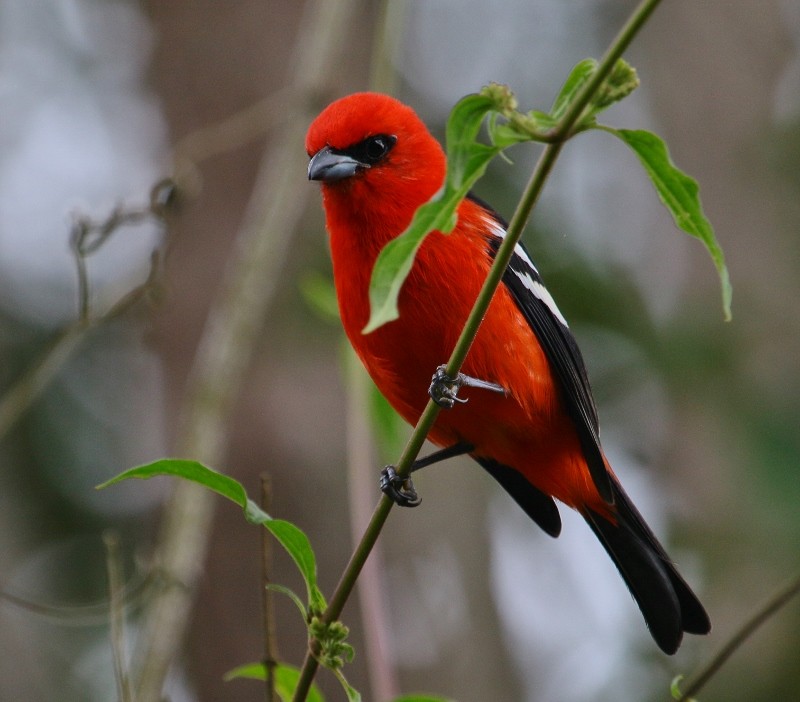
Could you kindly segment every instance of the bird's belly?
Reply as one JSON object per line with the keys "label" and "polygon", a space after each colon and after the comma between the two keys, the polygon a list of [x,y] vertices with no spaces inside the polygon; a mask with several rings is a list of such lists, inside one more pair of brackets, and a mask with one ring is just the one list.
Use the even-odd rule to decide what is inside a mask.
{"label": "bird's belly", "polygon": [[[463,388],[458,394],[468,402],[440,412],[428,438],[442,447],[465,441],[475,446],[473,455],[492,459],[523,473],[536,487],[570,505],[581,503],[580,494],[594,489],[583,486],[588,475],[575,429],[562,404],[559,387],[544,352],[535,335],[504,286],[499,287],[461,370],[465,374],[501,385],[508,393],[504,396],[483,389]],[[358,269],[335,269],[343,324],[352,344],[380,391],[407,422],[416,424],[429,399],[427,392],[435,369],[448,361],[486,273],[483,269],[472,275],[451,276],[437,253],[449,241],[431,236],[437,244],[429,249],[430,256],[418,258],[399,299],[400,318],[366,335],[360,333],[368,318],[367,281],[357,275]],[[450,252],[447,259],[474,265],[475,256]]]}
{"label": "bird's belly", "polygon": [[[437,445],[447,446],[464,441],[474,446],[472,455],[491,459],[520,471],[536,487],[573,507],[596,493],[590,482],[574,426],[562,407],[558,390],[538,345],[533,338],[506,339],[505,344],[498,344],[498,337],[492,333],[492,319],[488,315],[462,368],[465,374],[499,384],[507,390],[506,396],[479,388],[461,388],[459,397],[468,401],[440,411],[428,438]],[[428,390],[433,372],[449,358],[452,348],[435,329],[413,333],[398,321],[385,326],[370,335],[360,335],[353,343],[377,386],[401,416],[412,425],[416,424],[429,399]]]}
{"label": "bird's belly", "polygon": [[[524,351],[508,341],[510,348],[503,348],[491,334],[491,324],[484,323],[462,367],[462,372],[476,378],[498,384],[507,391],[504,395],[484,389],[464,387],[459,390],[458,397],[468,401],[440,411],[429,438],[437,444],[447,445],[461,441],[469,442],[481,450],[496,450],[504,446],[519,447],[523,444],[532,446],[552,433],[553,423],[562,415],[559,398],[547,365],[542,359],[532,359],[528,365],[525,361],[531,357],[531,338]],[[434,328],[423,334],[415,330],[413,337],[400,323],[392,323],[372,334],[355,340],[354,345],[378,388],[403,418],[411,424],[416,424],[429,399],[428,390],[434,370],[449,359],[454,342],[445,339]],[[411,338],[417,339],[416,343],[410,343]]]}

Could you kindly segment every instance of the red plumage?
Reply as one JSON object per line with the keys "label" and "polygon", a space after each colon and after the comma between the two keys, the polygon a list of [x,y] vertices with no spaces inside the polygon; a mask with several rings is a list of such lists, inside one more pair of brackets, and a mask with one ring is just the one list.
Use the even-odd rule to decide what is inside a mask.
{"label": "red plumage", "polygon": [[[591,417],[595,416],[588,385],[582,400],[564,380],[563,368],[584,379],[585,369],[572,337],[523,250],[519,248],[519,270],[508,275],[496,293],[462,369],[465,374],[503,386],[505,395],[478,389],[463,389],[460,394],[470,402],[440,413],[429,437],[437,445],[471,444],[470,454],[491,472],[536,521],[555,536],[561,526],[551,497],[581,512],[616,563],[643,612],[657,643],[667,652],[675,652],[683,631],[706,633],[710,626],[703,608],[684,583],[618,483],[602,455]],[[308,177],[321,181],[338,301],[345,333],[379,389],[407,422],[415,424],[429,399],[426,391],[433,371],[448,359],[493,261],[492,249],[505,232],[496,215],[476,199],[466,198],[458,207],[458,222],[452,234],[431,233],[422,244],[398,299],[400,317],[369,334],[361,333],[369,317],[368,287],[375,260],[383,246],[406,229],[417,207],[430,199],[443,183],[446,169],[444,151],[410,108],[385,95],[358,93],[331,104],[310,126],[305,144],[311,160]],[[592,449],[613,495],[608,501],[588,468]],[[555,340],[549,347],[541,341],[549,332]],[[583,422],[574,408],[587,409]],[[537,327],[543,318],[549,331]],[[569,359],[558,366],[556,356]]]}

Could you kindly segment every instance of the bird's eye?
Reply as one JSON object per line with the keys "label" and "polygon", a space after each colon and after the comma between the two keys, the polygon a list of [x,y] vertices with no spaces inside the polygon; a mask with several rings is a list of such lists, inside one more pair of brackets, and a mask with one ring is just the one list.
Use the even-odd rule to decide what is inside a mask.
{"label": "bird's eye", "polygon": [[395,144],[397,140],[395,136],[389,135],[375,135],[368,138],[358,144],[355,150],[358,152],[356,158],[365,165],[374,165],[385,157]]}

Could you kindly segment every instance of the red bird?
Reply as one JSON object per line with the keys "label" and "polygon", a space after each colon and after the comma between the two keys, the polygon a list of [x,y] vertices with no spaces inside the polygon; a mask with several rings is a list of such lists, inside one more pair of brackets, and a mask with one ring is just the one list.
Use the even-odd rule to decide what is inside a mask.
{"label": "red bird", "polygon": [[[707,614],[624,491],[604,457],[600,442],[597,414],[581,353],[567,325],[526,250],[519,243],[462,368],[467,380],[482,379],[469,392],[469,402],[440,413],[428,438],[444,449],[422,464],[465,452],[485,468],[544,531],[555,537],[562,527],[555,499],[579,512],[610,555],[639,606],[656,644],[669,655],[677,650],[684,632],[703,635],[711,629]],[[423,243],[398,299],[399,318],[366,335],[362,333],[370,314],[368,294],[371,272],[381,248],[407,228],[417,207],[429,200],[443,184],[447,167],[443,150],[412,109],[386,95],[359,92],[332,103],[312,122],[306,137],[309,180],[321,181],[339,309],[346,334],[378,388],[406,421],[415,425],[429,398],[426,389],[432,372],[449,357],[506,232],[504,219],[471,194],[459,204],[457,226],[449,235],[433,231]],[[440,376],[436,386],[446,397],[454,385]],[[412,501],[401,489],[397,501]]]}

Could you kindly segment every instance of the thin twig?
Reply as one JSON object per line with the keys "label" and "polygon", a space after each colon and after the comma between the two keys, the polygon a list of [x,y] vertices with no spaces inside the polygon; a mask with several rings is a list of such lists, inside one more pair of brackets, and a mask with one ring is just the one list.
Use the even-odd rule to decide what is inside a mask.
{"label": "thin twig", "polygon": [[90,296],[89,289],[88,272],[86,259],[84,254],[81,250],[80,240],[85,234],[85,229],[82,224],[76,223],[73,228],[73,232],[71,238],[71,246],[75,260],[78,285],[78,322],[85,323],[89,317]]}
{"label": "thin twig", "polygon": [[110,630],[111,646],[118,692],[119,702],[132,702],[130,681],[127,671],[127,660],[125,642],[124,613],[124,584],[118,535],[112,531],[106,531],[103,535],[103,540],[106,547],[108,580],[109,584]]}
{"label": "thin twig", "polygon": [[[273,537],[267,529],[262,529],[262,575],[261,582],[264,625],[265,654],[264,661],[266,676],[266,702],[276,702],[276,695],[274,669],[278,661],[277,642],[273,598],[273,593],[270,588],[273,556]],[[261,507],[266,513],[270,512],[272,500],[272,487],[269,475],[265,473],[261,477]]]}
{"label": "thin twig", "polygon": [[181,139],[174,148],[174,165],[175,179],[183,193],[196,196],[202,188],[201,174],[198,164],[207,159],[238,147],[265,135],[284,121],[286,117],[285,109],[291,98],[291,88],[282,88],[272,94],[241,110],[226,119],[211,125],[194,130]]}
{"label": "thin twig", "polygon": [[78,268],[80,314],[77,320],[64,329],[48,349],[15,382],[0,398],[0,439],[4,436],[40,395],[81,345],[90,331],[126,313],[137,303],[157,287],[161,257],[159,251],[153,251],[150,268],[146,281],[126,293],[101,315],[93,317],[89,306],[88,281],[85,277],[85,259],[76,253],[76,260]]}
{"label": "thin twig", "polygon": [[48,350],[19,377],[0,399],[0,437],[4,436],[40,395],[71,357],[83,340],[86,331],[93,326],[87,321],[77,321],[64,330]]}
{"label": "thin twig", "polygon": [[90,292],[87,262],[88,257],[99,250],[116,231],[123,226],[137,223],[156,214],[150,206],[142,208],[124,208],[120,206],[114,209],[106,219],[98,223],[86,217],[78,217],[74,221],[70,238],[70,245],[75,259],[78,283],[78,321],[85,323],[90,319]]}
{"label": "thin twig", "polygon": [[[74,606],[52,605],[34,602],[5,591],[0,591],[1,600],[54,624],[67,627],[95,627],[108,622],[110,609],[108,600],[95,603]],[[147,597],[148,592],[153,583],[156,576],[152,572],[144,574],[140,574],[124,585],[121,597],[126,610],[138,604]]]}
{"label": "thin twig", "polygon": [[687,702],[702,689],[727,661],[733,654],[755,631],[800,592],[800,575],[782,587],[735,632],[716,655],[700,670],[694,675],[679,698],[677,702]]}
{"label": "thin twig", "polygon": [[[508,264],[525,225],[564,143],[559,142],[546,145],[536,165],[484,284],[447,364],[447,372],[452,378],[459,371]],[[617,59],[661,0],[643,0],[635,10],[602,59],[592,80],[593,90],[580,90],[555,129],[556,133],[568,137],[573,126],[594,93],[611,70]],[[352,555],[322,618],[325,623],[331,623],[338,618],[373,547],[394,504],[385,494],[379,502],[361,540]],[[395,468],[399,476],[408,477],[410,469],[438,415],[441,407],[429,400]],[[319,643],[311,640],[292,702],[304,702],[318,668]]]}

